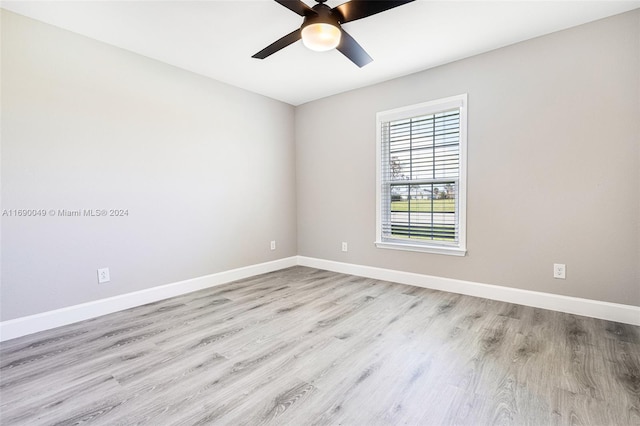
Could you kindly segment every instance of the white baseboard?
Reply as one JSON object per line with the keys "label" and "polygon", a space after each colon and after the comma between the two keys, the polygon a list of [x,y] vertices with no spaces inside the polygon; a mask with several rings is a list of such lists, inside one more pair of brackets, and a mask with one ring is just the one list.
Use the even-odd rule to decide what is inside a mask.
{"label": "white baseboard", "polygon": [[473,282],[340,262],[300,256],[291,257],[222,272],[90,302],[6,321],[0,323],[0,342],[73,323],[195,291],[274,271],[298,265],[365,277],[496,300],[624,323],[640,326],[640,307],[525,290]]}
{"label": "white baseboard", "polygon": [[302,256],[298,256],[298,265],[399,283],[432,289],[445,291],[551,310],[635,325],[640,325],[640,307],[566,296],[473,282],[439,277],[373,267],[338,262]]}
{"label": "white baseboard", "polygon": [[246,278],[297,265],[297,257],[294,256],[273,261],[231,270],[160,286],[125,294],[28,316],[6,321],[0,323],[0,341],[3,341],[77,322],[149,303]]}

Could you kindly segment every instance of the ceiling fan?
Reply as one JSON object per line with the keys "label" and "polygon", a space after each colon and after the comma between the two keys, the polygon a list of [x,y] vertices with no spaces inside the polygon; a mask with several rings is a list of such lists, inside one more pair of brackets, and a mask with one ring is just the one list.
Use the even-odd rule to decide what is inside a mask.
{"label": "ceiling fan", "polygon": [[301,27],[286,35],[252,56],[254,58],[263,59],[301,39],[307,48],[317,51],[327,51],[335,48],[359,67],[366,65],[373,60],[367,53],[341,26],[341,24],[361,19],[416,0],[352,0],[332,8],[324,4],[328,0],[315,0],[318,4],[312,7],[299,0],[274,0],[278,3],[299,15],[304,17]]}

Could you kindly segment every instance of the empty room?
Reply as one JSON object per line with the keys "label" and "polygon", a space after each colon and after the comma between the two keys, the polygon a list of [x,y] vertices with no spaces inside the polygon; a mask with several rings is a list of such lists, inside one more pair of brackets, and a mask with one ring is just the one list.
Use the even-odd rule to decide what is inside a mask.
{"label": "empty room", "polygon": [[0,122],[0,424],[5,425],[523,425],[640,426],[640,1],[507,1],[407,0],[65,1],[1,1]]}

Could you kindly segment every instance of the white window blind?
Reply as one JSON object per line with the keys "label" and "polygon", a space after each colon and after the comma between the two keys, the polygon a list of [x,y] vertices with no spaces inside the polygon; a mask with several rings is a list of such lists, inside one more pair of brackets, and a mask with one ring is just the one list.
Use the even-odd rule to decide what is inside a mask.
{"label": "white window blind", "polygon": [[396,248],[463,255],[465,248],[464,210],[465,182],[464,161],[465,145],[466,95],[385,112],[378,114],[378,225],[377,246],[385,248]]}

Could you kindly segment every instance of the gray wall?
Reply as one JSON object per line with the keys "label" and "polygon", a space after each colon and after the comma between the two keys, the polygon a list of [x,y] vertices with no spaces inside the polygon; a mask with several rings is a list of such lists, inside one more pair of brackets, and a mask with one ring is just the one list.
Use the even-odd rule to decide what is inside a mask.
{"label": "gray wall", "polygon": [[[296,134],[298,218],[298,255],[619,303],[640,306],[640,10],[635,11],[518,44],[391,81],[305,104],[296,109]],[[375,112],[463,93],[468,93],[468,256],[460,257],[375,249]],[[567,264],[567,280],[552,279],[552,263]],[[341,253],[341,241],[349,242],[349,252]]]}
{"label": "gray wall", "polygon": [[[2,10],[2,153],[2,209],[129,209],[129,217],[111,218],[80,217],[2,218],[2,260],[1,321],[218,272],[296,255],[294,107],[244,91]],[[97,285],[96,268],[109,266],[112,283]],[[277,251],[270,251],[269,240],[277,240]]]}

